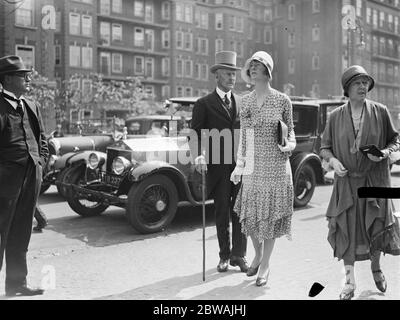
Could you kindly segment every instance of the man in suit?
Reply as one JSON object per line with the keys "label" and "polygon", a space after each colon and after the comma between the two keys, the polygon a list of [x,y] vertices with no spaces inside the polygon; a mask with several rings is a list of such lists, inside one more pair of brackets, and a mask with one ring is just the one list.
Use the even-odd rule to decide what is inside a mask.
{"label": "man in suit", "polygon": [[[216,52],[216,64],[212,66],[210,70],[215,76],[217,86],[213,92],[197,101],[194,106],[191,124],[192,129],[196,131],[198,150],[193,150],[193,143],[191,148],[196,155],[195,162],[196,170],[200,172],[203,170],[207,170],[207,194],[214,199],[216,222],[220,261],[217,267],[218,272],[227,272],[229,262],[231,266],[239,266],[242,272],[247,272],[248,266],[245,255],[246,255],[247,240],[245,235],[241,232],[241,226],[237,214],[232,210],[240,185],[231,184],[230,177],[231,173],[235,167],[235,159],[238,140],[234,133],[240,126],[239,119],[240,97],[232,93],[236,80],[236,72],[241,69],[236,66],[236,53],[229,51]],[[201,135],[205,133],[204,129],[220,133],[220,137],[211,138],[212,134],[204,139]],[[232,219],[232,248],[231,248],[229,224]],[[221,138],[229,133],[231,138]],[[204,148],[204,141],[208,142],[208,147]]]}
{"label": "man in suit", "polygon": [[42,177],[42,169],[48,159],[48,151],[46,139],[44,135],[42,121],[38,104],[27,99],[23,96],[29,89],[31,70],[27,69],[19,56],[5,56],[0,59],[0,82],[3,89],[0,93],[0,236],[0,271],[3,263],[3,258],[5,254],[6,270],[5,288],[7,296],[23,295],[28,296],[43,294],[43,290],[28,287],[26,280],[28,271],[26,257],[32,230],[33,217],[40,189]]}

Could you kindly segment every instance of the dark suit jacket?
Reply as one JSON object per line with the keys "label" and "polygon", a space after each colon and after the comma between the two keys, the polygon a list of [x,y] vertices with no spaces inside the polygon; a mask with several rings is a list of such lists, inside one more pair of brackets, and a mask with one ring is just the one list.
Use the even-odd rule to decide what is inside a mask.
{"label": "dark suit jacket", "polygon": [[[28,112],[32,129],[39,147],[40,160],[40,164],[44,167],[47,161],[49,154],[46,138],[44,133],[41,115],[39,107],[37,103],[26,100],[26,112]],[[4,154],[0,156],[0,194],[12,194],[11,190],[14,188],[13,181],[16,185],[20,176],[19,172],[15,172],[22,165],[18,165],[17,160],[12,157],[12,155]],[[13,107],[4,98],[0,91],[0,153],[1,151],[1,146],[7,145],[7,139],[8,135],[4,134],[6,130],[11,130],[8,114]],[[18,171],[22,171],[26,169],[24,168]],[[9,190],[2,190],[7,189]]]}
{"label": "dark suit jacket", "polygon": [[[32,125],[32,129],[35,135],[36,140],[39,148],[39,152],[41,159],[40,161],[42,166],[46,164],[49,154],[46,137],[44,133],[42,119],[39,106],[38,104],[32,101],[25,99],[27,107],[26,109],[29,115]],[[9,124],[8,119],[8,115],[10,108],[13,108],[3,96],[0,91],[0,150],[2,145],[8,143],[3,139],[5,138],[3,134],[1,134]],[[12,158],[8,160],[12,163]]]}
{"label": "dark suit jacket", "polygon": [[[197,151],[193,144],[191,144],[191,150],[194,157],[201,154],[204,149],[204,145],[201,145],[201,130],[206,129],[211,130],[216,129],[220,132],[225,129],[225,133],[229,133],[232,138],[232,143],[224,144],[224,138],[213,142],[211,138],[207,139],[210,147],[205,149],[205,155],[209,164],[208,166],[209,170],[221,168],[220,165],[212,163],[213,153],[219,152],[220,163],[228,165],[233,169],[235,165],[235,161],[239,139],[238,131],[240,127],[239,116],[241,101],[242,98],[232,93],[233,117],[229,116],[227,111],[222,104],[221,98],[220,98],[217,93],[216,90],[206,96],[199,99],[194,105],[191,123],[191,128],[196,131],[198,139],[197,140],[198,146]],[[227,157],[225,156],[225,152],[230,155]]]}

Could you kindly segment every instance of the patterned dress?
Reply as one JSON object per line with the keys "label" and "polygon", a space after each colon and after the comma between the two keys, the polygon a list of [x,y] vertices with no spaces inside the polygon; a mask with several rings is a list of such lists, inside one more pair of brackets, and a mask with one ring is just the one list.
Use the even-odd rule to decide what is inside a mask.
{"label": "patterned dress", "polygon": [[260,241],[276,238],[286,235],[291,240],[291,222],[293,211],[293,186],[291,168],[289,160],[290,152],[283,153],[278,146],[278,118],[287,124],[289,133],[289,139],[295,139],[292,115],[292,107],[290,99],[284,94],[272,88],[272,93],[268,96],[261,107],[257,107],[257,99],[255,91],[244,96],[240,115],[241,127],[238,155],[238,160],[245,160],[245,165],[241,187],[233,210],[239,215],[243,233],[248,236],[253,235]]}

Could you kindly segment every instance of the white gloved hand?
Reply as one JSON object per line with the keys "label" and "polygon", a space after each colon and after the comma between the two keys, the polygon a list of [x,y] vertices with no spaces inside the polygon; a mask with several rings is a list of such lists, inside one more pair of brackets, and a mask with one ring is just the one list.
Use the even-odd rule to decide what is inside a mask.
{"label": "white gloved hand", "polygon": [[236,166],[234,170],[231,174],[230,181],[232,181],[235,185],[239,183],[241,181],[241,177],[243,174],[244,168],[242,167]]}
{"label": "white gloved hand", "polygon": [[199,155],[201,156],[196,157],[194,161],[195,165],[195,170],[201,174],[202,172],[206,172],[207,170],[207,165],[205,157],[203,155]]}
{"label": "white gloved hand", "polygon": [[332,157],[329,162],[329,164],[333,169],[338,176],[343,177],[347,174],[348,170],[344,168],[344,167],[340,161],[336,158]]}

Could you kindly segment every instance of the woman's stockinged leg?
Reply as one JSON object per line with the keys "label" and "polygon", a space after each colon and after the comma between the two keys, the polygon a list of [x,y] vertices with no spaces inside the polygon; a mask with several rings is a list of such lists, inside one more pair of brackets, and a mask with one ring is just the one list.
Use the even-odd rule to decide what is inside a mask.
{"label": "woman's stockinged leg", "polygon": [[355,283],[354,266],[354,261],[349,261],[345,260],[344,262],[345,278],[345,283],[343,288],[342,291],[339,296],[341,300],[350,300],[353,296],[354,298],[354,294],[356,287]]}
{"label": "woman's stockinged leg", "polygon": [[251,265],[252,268],[257,268],[260,264],[261,260],[263,256],[263,242],[259,242],[257,238],[253,235],[250,235],[253,245],[255,252],[255,256]]}
{"label": "woman's stockinged leg", "polygon": [[264,243],[263,254],[260,266],[259,271],[258,277],[266,277],[269,271],[269,264],[271,255],[274,247],[275,241],[275,239],[266,239],[268,240],[264,240]]}

